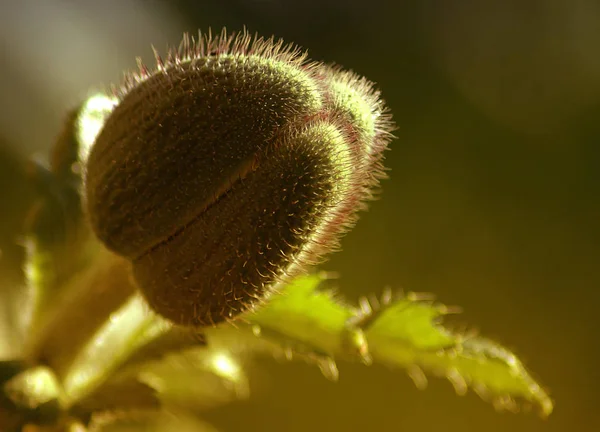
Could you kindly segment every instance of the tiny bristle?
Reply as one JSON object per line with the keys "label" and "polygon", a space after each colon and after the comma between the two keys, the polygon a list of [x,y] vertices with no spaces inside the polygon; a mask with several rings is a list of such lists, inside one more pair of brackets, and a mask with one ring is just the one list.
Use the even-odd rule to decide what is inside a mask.
{"label": "tiny bristle", "polygon": [[428,384],[427,378],[423,371],[418,365],[412,365],[407,368],[407,373],[409,377],[413,382],[417,389],[422,390],[426,389]]}
{"label": "tiny bristle", "polygon": [[193,62],[203,58],[210,57],[217,59],[226,56],[258,56],[300,66],[308,70],[314,67],[313,63],[307,61],[307,53],[298,46],[292,43],[287,44],[281,39],[270,38],[266,39],[257,35],[251,35],[245,28],[242,32],[229,32],[224,28],[220,33],[214,36],[210,29],[205,33],[199,31],[197,38],[188,33],[184,33],[182,39],[177,47],[169,47],[164,58],[153,45],[152,49],[155,62],[155,69],[151,69],[142,63],[141,59],[137,59],[137,70],[126,73],[117,91],[112,93],[121,99],[134,88],[157,72],[164,72],[173,67],[179,67],[184,64]]}

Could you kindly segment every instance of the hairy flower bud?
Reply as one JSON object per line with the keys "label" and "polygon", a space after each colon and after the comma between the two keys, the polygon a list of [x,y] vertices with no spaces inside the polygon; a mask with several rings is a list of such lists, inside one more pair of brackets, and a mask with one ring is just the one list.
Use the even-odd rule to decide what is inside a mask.
{"label": "hairy flower bud", "polygon": [[336,247],[339,236],[357,219],[355,215],[382,174],[381,159],[390,137],[391,120],[371,83],[349,72],[310,61],[295,48],[275,41],[252,38],[246,33],[228,36],[223,32],[218,38],[200,36],[197,42],[185,35],[179,50],[170,52],[166,61],[156,54],[157,68],[151,71],[140,63],[138,72],[129,76],[117,94],[118,102],[97,137],[87,159],[84,178],[87,213],[94,232],[108,248],[131,260],[135,281],[154,311],[175,323],[188,326],[212,324],[231,318],[268,296],[276,283],[302,270]]}

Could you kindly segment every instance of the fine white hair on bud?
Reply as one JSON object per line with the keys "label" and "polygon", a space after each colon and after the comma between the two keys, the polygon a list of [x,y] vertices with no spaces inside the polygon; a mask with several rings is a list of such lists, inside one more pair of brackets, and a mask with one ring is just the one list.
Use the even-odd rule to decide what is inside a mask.
{"label": "fine white hair on bud", "polygon": [[85,208],[93,231],[109,249],[131,261],[135,281],[153,310],[178,325],[198,327],[231,319],[269,296],[277,284],[299,273],[338,247],[339,238],[356,220],[357,212],[372,195],[372,190],[383,176],[382,159],[393,129],[392,119],[371,82],[345,70],[311,61],[297,47],[278,41],[250,36],[247,32],[227,35],[224,29],[218,37],[200,34],[197,39],[185,35],[178,50],[170,50],[164,59],[156,53],[156,67],[149,68],[139,62],[139,71],[127,75],[123,85],[113,91],[117,101],[91,147],[84,171]]}

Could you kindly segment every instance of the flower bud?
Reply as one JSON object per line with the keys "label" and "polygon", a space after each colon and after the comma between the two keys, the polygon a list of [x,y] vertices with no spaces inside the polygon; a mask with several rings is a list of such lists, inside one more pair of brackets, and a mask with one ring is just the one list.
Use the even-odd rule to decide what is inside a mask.
{"label": "flower bud", "polygon": [[268,296],[279,281],[296,274],[338,246],[338,238],[356,220],[356,213],[382,175],[381,157],[390,138],[391,120],[371,83],[348,72],[310,61],[294,47],[241,34],[228,36],[223,32],[218,38],[200,36],[197,42],[185,35],[178,52],[171,51],[165,61],[157,55],[157,68],[151,71],[140,63],[139,72],[130,75],[116,95],[118,102],[97,137],[87,159],[84,176],[86,210],[94,233],[109,249],[131,260],[135,280],[152,309],[176,324],[198,327],[232,318]]}

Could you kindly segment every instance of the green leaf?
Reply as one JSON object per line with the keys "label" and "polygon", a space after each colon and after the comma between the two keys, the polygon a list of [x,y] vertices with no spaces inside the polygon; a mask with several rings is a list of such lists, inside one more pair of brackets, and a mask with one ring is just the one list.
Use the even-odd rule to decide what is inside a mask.
{"label": "green leaf", "polygon": [[247,378],[238,358],[227,350],[216,346],[205,346],[201,345],[178,350],[146,361],[139,360],[123,367],[114,374],[105,374],[110,378],[94,387],[91,382],[90,392],[77,400],[69,411],[77,417],[84,418],[91,414],[142,411],[146,412],[167,409],[189,410],[195,412],[212,408],[235,400],[244,399],[249,396],[249,387]]}
{"label": "green leaf", "polygon": [[64,396],[63,405],[68,407],[74,404],[94,391],[110,378],[113,373],[140,347],[162,335],[170,329],[170,325],[149,312],[145,303],[139,295],[134,295],[117,311],[111,315],[109,320],[102,326],[77,355],[63,380]]}
{"label": "green leaf", "polygon": [[195,332],[174,327],[149,311],[140,295],[134,295],[127,303],[111,316],[110,320],[95,334],[77,356],[63,382],[64,392],[62,403],[79,417],[96,412],[135,411],[168,407],[187,408],[194,410],[210,408],[248,395],[247,379],[241,366],[227,348],[214,344],[206,346],[202,337]]}
{"label": "green leaf", "polygon": [[429,297],[412,294],[395,298],[388,291],[380,298],[361,299],[360,308],[352,308],[335,299],[333,292],[317,289],[324,277],[313,275],[296,279],[247,318],[253,327],[254,333],[272,341],[275,346],[283,346],[302,355],[312,352],[322,366],[323,358],[357,359],[368,365],[371,360],[391,366],[406,368],[418,387],[424,387],[426,379],[422,370],[449,379],[459,394],[464,394],[469,386],[485,399],[490,399],[497,408],[515,410],[518,406],[516,400],[528,401],[538,406],[545,417],[551,413],[553,404],[547,393],[537,384],[514,354],[491,340],[450,330],[441,324],[442,317],[455,310],[433,302]]}
{"label": "green leaf", "polygon": [[[19,358],[22,353],[23,343],[27,330],[27,318],[23,312],[26,307],[24,270],[22,265],[25,253],[22,243],[24,228],[23,222],[27,217],[30,208],[35,198],[35,192],[33,186],[29,181],[27,165],[23,159],[9,150],[9,144],[0,138],[0,292],[0,360],[10,360]],[[12,148],[18,147],[14,142]]]}
{"label": "green leaf", "polygon": [[333,354],[343,350],[343,340],[339,337],[347,330],[347,321],[356,314],[353,310],[335,299],[332,291],[317,290],[325,276],[316,274],[295,279],[272,296],[263,307],[257,309],[254,314],[249,315],[248,319],[254,324],[259,325],[263,331],[270,331],[274,338],[276,332],[280,332],[281,336],[299,344],[305,344],[325,354]]}
{"label": "green leaf", "polygon": [[384,302],[382,309],[365,331],[371,354],[376,361],[390,365],[406,367],[418,386],[424,383],[424,376],[418,372],[420,368],[448,378],[453,385],[458,394],[465,394],[469,386],[485,399],[490,399],[498,409],[517,410],[518,406],[514,398],[524,399],[539,406],[543,416],[549,415],[553,407],[552,401],[543,389],[533,380],[517,357],[499,344],[486,338],[456,332],[452,332],[439,323],[441,317],[449,313],[449,309],[443,305],[421,300],[412,294],[393,301]]}
{"label": "green leaf", "polygon": [[136,374],[139,381],[154,389],[163,406],[183,408],[195,411],[210,408],[236,400],[248,398],[249,392],[248,380],[238,359],[227,351],[205,347],[186,349],[176,354],[172,354],[161,360],[150,362],[138,368]]}
{"label": "green leaf", "polygon": [[[73,324],[73,311],[90,305],[83,304],[91,297],[82,287],[89,288],[92,294],[99,292],[98,286],[116,285],[108,274],[100,274],[107,268],[102,260],[114,261],[95,238],[87,225],[82,211],[80,193],[82,162],[103,120],[114,104],[111,99],[103,96],[93,96],[66,116],[64,126],[53,148],[49,163],[32,161],[28,165],[28,181],[36,192],[35,199],[27,213],[22,242],[26,252],[25,263],[26,289],[22,290],[25,298],[20,309],[26,332],[24,355],[32,360],[54,355],[45,351],[49,345],[55,347],[65,338],[51,338],[51,333],[63,335],[59,330],[65,330],[65,323]],[[79,333],[84,339],[104,321],[109,313],[120,305],[133,291],[120,281],[124,288],[109,295],[105,294],[101,297],[111,299],[103,307],[95,307],[92,316],[80,321]],[[69,342],[78,348],[78,343],[70,337]]]}

